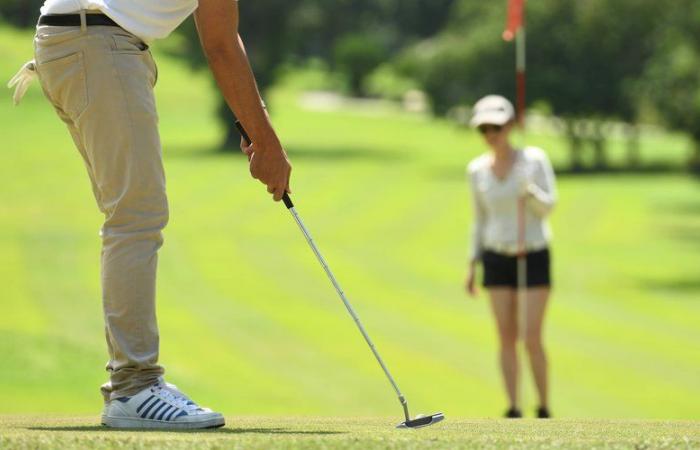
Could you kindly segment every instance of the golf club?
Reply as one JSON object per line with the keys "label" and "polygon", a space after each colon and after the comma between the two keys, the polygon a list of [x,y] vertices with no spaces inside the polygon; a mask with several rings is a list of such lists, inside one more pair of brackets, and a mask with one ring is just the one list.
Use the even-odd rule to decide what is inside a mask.
{"label": "golf club", "polygon": [[[407,401],[401,392],[359,319],[340,286],[303,223],[295,208],[289,195],[285,192],[282,198],[285,205],[290,212],[327,275],[364,338],[387,377],[390,383],[395,391],[402,406],[405,418],[405,421],[396,426],[396,428],[418,428],[428,426],[444,420],[444,414],[440,412],[427,416],[418,416],[412,420],[410,417]],[[240,133],[249,145],[252,141],[238,120],[235,123]]]}

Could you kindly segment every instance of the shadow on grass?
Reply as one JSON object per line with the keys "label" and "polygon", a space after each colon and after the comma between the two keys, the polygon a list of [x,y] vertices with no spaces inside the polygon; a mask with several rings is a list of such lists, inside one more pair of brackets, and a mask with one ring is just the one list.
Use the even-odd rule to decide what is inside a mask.
{"label": "shadow on grass", "polygon": [[[365,148],[349,148],[329,147],[323,150],[293,147],[284,147],[293,163],[296,160],[321,161],[374,161],[385,162],[389,161],[396,162],[402,162],[408,159],[408,154],[397,151],[374,150]],[[243,154],[237,149],[223,150],[217,146],[191,147],[193,146],[164,145],[164,158],[169,159],[202,159],[228,157],[244,159]]]}
{"label": "shadow on grass", "polygon": [[287,148],[290,158],[304,160],[333,161],[356,160],[381,161],[402,162],[408,159],[408,154],[395,151],[390,151],[355,148],[331,148],[324,150],[312,150],[294,147]]}
{"label": "shadow on grass", "polygon": [[48,426],[38,427],[28,427],[25,429],[36,431],[62,431],[85,432],[132,432],[155,433],[180,433],[189,434],[200,433],[223,434],[268,434],[272,435],[276,434],[287,435],[326,435],[345,434],[345,432],[337,431],[314,431],[292,430],[281,428],[220,428],[204,429],[182,430],[144,429],[136,428],[110,428],[100,425],[92,425],[88,426],[60,426],[52,427]]}
{"label": "shadow on grass", "polygon": [[689,225],[669,227],[665,227],[665,235],[688,245],[696,245],[700,244],[700,229],[697,228],[690,224]]}
{"label": "shadow on grass", "polygon": [[700,279],[696,278],[679,278],[681,279],[669,280],[654,280],[644,279],[639,282],[645,289],[680,293],[685,293],[700,292]]}
{"label": "shadow on grass", "polygon": [[[597,176],[617,176],[622,178],[628,176],[637,176],[641,175],[650,176],[687,175],[691,173],[681,165],[665,164],[650,164],[648,165],[634,168],[618,167],[611,167],[603,169],[593,169],[573,170],[567,167],[556,167],[555,171],[557,178],[572,178],[577,177],[594,179]],[[467,176],[465,169],[465,165],[460,166],[445,166],[433,167],[428,174],[432,178],[439,179],[445,181],[465,181]]]}
{"label": "shadow on grass", "polygon": [[670,204],[665,207],[669,212],[676,213],[680,215],[696,216],[700,216],[700,201],[694,200],[696,201],[679,202]]}
{"label": "shadow on grass", "polygon": [[682,164],[678,164],[659,162],[653,162],[634,167],[622,166],[611,166],[600,168],[583,168],[575,169],[568,166],[564,167],[558,167],[555,172],[559,176],[584,176],[607,175],[616,175],[620,176],[633,175],[657,175],[680,174],[690,174],[689,170]]}

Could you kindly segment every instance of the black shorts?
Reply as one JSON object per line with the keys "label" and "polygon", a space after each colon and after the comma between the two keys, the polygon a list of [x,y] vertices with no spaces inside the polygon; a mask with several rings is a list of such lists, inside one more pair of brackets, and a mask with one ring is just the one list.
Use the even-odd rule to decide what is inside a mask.
{"label": "black shorts", "polygon": [[[506,287],[517,288],[517,257],[498,253],[486,250],[482,255],[483,273],[483,287]],[[527,287],[548,287],[551,285],[550,276],[550,254],[549,249],[544,249],[538,251],[528,252],[526,257],[527,265]]]}

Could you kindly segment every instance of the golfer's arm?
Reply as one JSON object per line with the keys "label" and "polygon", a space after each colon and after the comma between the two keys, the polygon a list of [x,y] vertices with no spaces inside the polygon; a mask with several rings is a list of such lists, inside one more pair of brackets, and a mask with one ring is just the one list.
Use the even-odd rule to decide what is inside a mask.
{"label": "golfer's arm", "polygon": [[237,2],[229,0],[199,0],[199,5],[194,14],[195,21],[203,50],[209,63],[210,67],[225,100],[256,145],[256,151],[263,151],[273,148],[282,148],[262,104],[257,86],[241,39],[238,33],[239,14]]}

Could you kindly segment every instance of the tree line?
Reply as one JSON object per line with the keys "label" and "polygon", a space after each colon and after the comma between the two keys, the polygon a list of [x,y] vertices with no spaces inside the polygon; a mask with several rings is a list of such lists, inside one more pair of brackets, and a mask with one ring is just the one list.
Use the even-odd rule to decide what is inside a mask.
{"label": "tree line", "polygon": [[[334,73],[341,74],[351,95],[396,97],[404,89],[415,87],[426,93],[434,114],[444,115],[457,105],[469,105],[486,93],[498,92],[514,98],[514,47],[500,38],[505,22],[506,0],[490,2],[470,0],[258,0],[240,2],[241,32],[262,91],[276,82],[281,67],[303,63],[311,58],[322,58]],[[700,2],[693,0],[540,0],[527,2],[528,106],[544,109],[563,119],[563,130],[570,140],[572,169],[582,168],[581,155],[585,147],[593,150],[597,168],[606,167],[606,124],[613,120],[629,122],[629,166],[639,163],[635,150],[638,134],[635,122],[657,122],[688,134],[696,145],[690,167],[700,168]],[[0,0],[0,18],[21,27],[34,25],[42,0]],[[196,69],[205,65],[191,20],[177,31],[186,38],[176,51]],[[238,138],[228,110],[222,102],[218,113],[227,125],[226,147],[237,147]]]}

